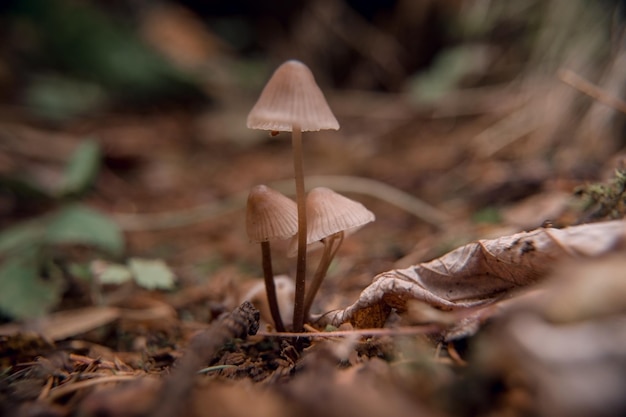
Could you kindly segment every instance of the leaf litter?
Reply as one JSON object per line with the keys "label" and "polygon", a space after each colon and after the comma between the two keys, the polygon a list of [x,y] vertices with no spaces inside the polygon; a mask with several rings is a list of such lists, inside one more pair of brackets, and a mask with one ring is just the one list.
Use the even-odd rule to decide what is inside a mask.
{"label": "leaf litter", "polygon": [[[438,415],[427,396],[415,391],[423,378],[434,378],[426,392],[434,391],[437,396],[452,396],[458,399],[447,412],[458,413],[457,407],[492,409],[479,403],[480,395],[465,398],[456,392],[469,382],[487,398],[495,379],[503,386],[501,395],[519,397],[506,400],[507,406],[549,414],[588,415],[609,406],[622,408],[621,391],[611,388],[621,383],[613,368],[621,363],[624,332],[623,323],[626,289],[623,285],[625,222],[621,220],[573,226],[565,229],[546,228],[468,244],[427,263],[379,274],[350,307],[321,316],[327,331],[297,334],[266,332],[247,338],[244,333],[255,334],[259,316],[252,304],[196,331],[182,352],[165,361],[174,366],[168,375],[159,370],[158,352],[145,355],[104,352],[95,345],[70,340],[72,336],[88,332],[116,320],[124,320],[123,310],[66,311],[58,320],[51,318],[41,329],[51,329],[44,338],[18,328],[0,327],[3,340],[3,366],[12,362],[12,369],[1,381],[6,403],[21,402],[23,412],[42,409],[64,413],[58,402],[83,391],[77,410],[92,415],[104,412],[114,415],[167,415],[207,404],[206,394],[217,390],[222,396],[209,395],[229,415],[241,415],[261,407],[261,412],[291,413],[306,410],[313,415],[323,412],[374,415],[388,408],[400,416],[420,410],[425,415]],[[37,349],[35,362],[20,362],[14,353]],[[477,346],[461,353],[469,362],[461,358],[455,347],[467,339]],[[585,391],[599,385],[605,388],[600,399],[584,396]],[[244,392],[256,398],[244,406],[233,400]],[[203,368],[208,369],[205,382],[197,386],[195,374]],[[126,320],[148,323],[164,316],[134,318],[130,314]],[[414,307],[413,302],[437,309],[434,316]],[[451,378],[454,367],[466,368],[462,379]],[[238,311],[248,311],[253,315],[241,322]],[[369,392],[367,401],[350,386]],[[529,400],[534,390],[542,392],[537,402]],[[572,391],[581,393],[574,402],[569,399]],[[523,376],[518,375],[517,361],[523,364]],[[447,354],[432,346],[445,344]],[[594,273],[602,270],[591,286],[589,282]],[[145,399],[131,404],[133,394]],[[492,323],[485,332],[479,332],[486,322]],[[527,386],[531,379],[540,386]],[[509,381],[513,371],[517,382]],[[323,407],[313,405],[323,400]]]}
{"label": "leaf litter", "polygon": [[[0,414],[71,416],[215,415],[232,416],[344,416],[624,415],[624,358],[624,231],[623,218],[623,192],[619,178],[605,187],[580,189],[587,206],[573,208],[571,191],[587,179],[608,181],[597,166],[624,169],[610,123],[598,124],[598,102],[583,103],[575,90],[552,81],[562,61],[584,74],[575,62],[594,62],[589,50],[600,50],[595,39],[572,58],[566,49],[543,66],[526,67],[532,74],[519,90],[515,85],[456,90],[476,74],[457,73],[440,84],[432,103],[408,105],[406,94],[332,93],[342,120],[342,140],[326,135],[308,143],[307,169],[316,174],[308,184],[329,187],[364,198],[378,219],[375,225],[344,243],[314,310],[323,314],[302,333],[278,333],[240,301],[257,284],[256,252],[248,248],[241,220],[240,197],[261,178],[289,178],[288,149],[238,128],[225,128],[234,113],[239,124],[242,112],[214,91],[220,106],[196,117],[176,111],[128,115],[107,114],[104,119],[71,123],[63,133],[2,121],[8,132],[0,152],[3,173],[23,168],[41,183],[40,198],[50,199],[54,193],[86,194],[85,203],[99,211],[71,205],[59,208],[79,216],[70,228],[42,236],[43,224],[28,225],[3,241],[4,246],[47,239],[56,245],[45,263],[30,266],[42,282],[27,282],[41,291],[54,284],[54,302],[40,305],[48,314],[0,325]],[[68,262],[93,262],[89,244],[117,255],[123,248],[114,224],[99,217],[108,212],[124,228],[128,254],[137,259],[166,259],[134,272],[174,289],[147,290],[125,273],[99,283],[62,268]],[[304,10],[316,18],[300,22],[316,33],[339,33],[340,42],[292,47],[311,54],[355,44],[378,33],[341,2],[318,2]],[[47,208],[10,196],[0,221],[5,227]],[[548,2],[548,17],[581,20],[575,1],[566,9],[557,0]],[[95,153],[89,144],[80,147],[87,129],[100,144],[105,161],[98,176],[92,179]],[[260,326],[256,336],[233,330],[233,317],[240,317],[242,308],[250,313],[248,331]],[[391,70],[368,48],[357,48],[359,58],[384,72]],[[225,62],[214,52],[196,64],[219,67]],[[85,159],[63,169],[58,162],[71,159],[71,148]],[[557,48],[543,48],[538,35],[535,55],[558,54]],[[625,71],[617,64],[606,70],[606,82]],[[344,31],[335,18],[356,22],[354,33]],[[500,62],[527,61],[528,54],[512,54]],[[487,80],[491,66],[468,68]],[[392,38],[382,38],[386,52],[398,49]],[[367,64],[354,81],[368,84]],[[229,79],[228,96],[236,97],[237,80]],[[276,261],[276,270],[293,273],[288,264]],[[520,24],[518,9],[506,18]],[[166,23],[177,13],[155,15]],[[124,266],[118,255],[109,265]],[[151,35],[163,25],[151,23]],[[63,214],[52,218],[66,224]],[[56,146],[43,146],[53,138]]]}
{"label": "leaf litter", "polygon": [[349,321],[359,327],[381,327],[388,317],[376,317],[375,312],[390,312],[392,308],[401,311],[406,310],[406,301],[415,300],[446,310],[465,309],[490,303],[502,298],[512,291],[533,283],[544,277],[558,262],[568,258],[598,257],[624,247],[626,236],[626,221],[614,221],[569,227],[564,229],[544,228],[490,240],[483,240],[463,246],[435,260],[403,269],[398,269],[379,274],[361,294],[355,303],[343,310],[326,313],[320,320],[336,326]]}

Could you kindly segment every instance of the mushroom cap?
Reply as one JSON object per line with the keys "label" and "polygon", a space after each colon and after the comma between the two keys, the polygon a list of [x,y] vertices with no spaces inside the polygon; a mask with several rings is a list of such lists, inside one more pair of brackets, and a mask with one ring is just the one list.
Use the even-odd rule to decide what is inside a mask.
{"label": "mushroom cap", "polygon": [[[326,187],[316,187],[309,191],[306,201],[307,217],[307,246],[334,234],[342,231],[350,233],[355,231],[362,226],[375,220],[375,215],[360,203],[341,195]],[[295,255],[297,242],[295,238],[290,242],[288,255]]]}
{"label": "mushroom cap", "polygon": [[316,83],[313,75],[309,68],[301,62],[296,60],[289,60],[279,66],[265,86],[260,96],[247,117],[247,128],[276,131],[292,131],[294,126],[298,126],[302,131],[316,131],[330,129],[339,130],[339,124],[329,107],[322,92]]}
{"label": "mushroom cap", "polygon": [[279,192],[264,185],[257,185],[250,191],[247,202],[246,219],[246,223],[247,233],[250,240],[256,243],[290,238],[297,233],[297,207],[295,202]]}
{"label": "mushroom cap", "polygon": [[[277,275],[273,277],[277,295],[277,300],[281,317],[284,325],[292,325],[295,293],[295,283],[288,275]],[[239,302],[248,301],[252,302],[260,311],[262,319],[269,323],[273,322],[267,298],[266,287],[262,279],[256,282],[252,281],[252,285],[249,288],[239,300]]]}

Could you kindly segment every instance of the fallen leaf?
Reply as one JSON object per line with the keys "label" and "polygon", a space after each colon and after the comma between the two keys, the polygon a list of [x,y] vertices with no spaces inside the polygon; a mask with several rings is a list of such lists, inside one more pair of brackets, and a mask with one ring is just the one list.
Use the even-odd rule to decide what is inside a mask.
{"label": "fallen leaf", "polygon": [[42,317],[38,320],[25,323],[10,323],[0,326],[0,334],[5,335],[13,335],[22,332],[34,331],[42,335],[45,339],[55,341],[62,340],[66,338],[81,334],[107,324],[119,318],[120,314],[120,309],[112,307],[99,306],[77,309],[58,312]]}
{"label": "fallen leaf", "polygon": [[558,267],[547,281],[543,288],[546,292],[546,296],[542,301],[540,310],[545,318],[552,323],[566,323],[596,319],[617,314],[626,314],[626,259],[620,254],[588,261],[574,260]]}
{"label": "fallen leaf", "polygon": [[41,317],[48,310],[59,301],[63,288],[63,284],[60,280],[53,277],[42,279],[39,273],[37,262],[37,251],[31,248],[22,251],[9,258],[0,265],[0,304],[0,312],[11,317],[21,319]]}
{"label": "fallen leaf", "polygon": [[[623,254],[584,261],[580,260],[568,261],[554,270],[538,288],[506,301],[496,303],[499,313],[490,317],[490,325],[472,340],[473,349],[468,358],[467,379],[456,381],[447,396],[462,390],[471,390],[473,395],[458,399],[453,405],[457,410],[473,409],[484,394],[493,390],[493,381],[502,381],[499,391],[500,398],[512,401],[525,410],[524,415],[581,417],[586,416],[625,416],[626,406],[623,394],[626,381],[625,363],[626,353],[623,347],[626,342],[624,305],[626,294],[617,281],[622,281],[618,272],[623,270]],[[493,410],[507,402],[492,400],[481,415],[508,415],[500,409]],[[610,286],[617,290],[610,297],[612,302],[600,299]],[[609,276],[599,278],[598,267]],[[587,289],[591,294],[582,295]]]}
{"label": "fallen leaf", "polygon": [[148,289],[165,289],[165,290],[173,288],[175,281],[175,276],[163,260],[157,259],[151,260],[147,259],[131,258],[128,263],[130,270],[133,274],[137,283],[141,286]]}
{"label": "fallen leaf", "polygon": [[[514,290],[536,282],[545,277],[560,260],[571,258],[591,258],[606,254],[621,248],[626,238],[626,221],[620,220],[575,226],[563,229],[543,228],[489,240],[481,240],[465,245],[434,260],[402,269],[397,269],[379,274],[361,294],[355,303],[343,310],[330,311],[319,319],[320,324],[331,324],[337,326],[349,320],[357,327],[364,325],[380,325],[392,307],[401,312],[406,310],[408,300],[417,300],[444,310],[462,309],[484,305],[492,302]],[[373,319],[365,320],[371,311],[376,313]]]}
{"label": "fallen leaf", "polygon": [[87,139],[79,145],[72,155],[65,169],[62,187],[60,191],[61,195],[70,195],[79,194],[85,191],[93,182],[97,174],[100,167],[101,154],[101,150],[98,142],[92,139]]}
{"label": "fallen leaf", "polygon": [[49,218],[45,231],[44,242],[50,244],[71,244],[88,245],[96,247],[115,255],[122,254],[124,247],[124,237],[116,224],[106,216],[100,212],[79,204],[75,204],[64,207],[55,213]]}

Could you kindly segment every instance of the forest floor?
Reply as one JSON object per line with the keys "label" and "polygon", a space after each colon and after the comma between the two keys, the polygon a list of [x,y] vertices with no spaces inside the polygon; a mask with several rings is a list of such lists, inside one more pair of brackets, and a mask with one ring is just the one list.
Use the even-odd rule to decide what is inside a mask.
{"label": "forest floor", "polygon": [[[246,337],[247,330],[260,325],[238,308],[252,287],[262,285],[259,247],[249,242],[245,230],[245,196],[251,187],[262,182],[292,193],[292,155],[288,133],[273,137],[261,132],[244,132],[245,116],[228,123],[213,109],[198,113],[176,112],[110,117],[57,129],[4,123],[22,141],[17,154],[35,177],[54,176],[84,136],[97,137],[105,155],[99,175],[83,202],[113,217],[124,231],[127,257],[164,260],[177,278],[174,290],[148,290],[132,282],[102,285],[67,274],[62,299],[51,314],[18,326],[8,322],[2,328],[0,396],[4,415],[35,416],[246,415],[432,415],[557,415],[574,410],[623,410],[624,404],[609,392],[598,393],[605,406],[592,399],[573,400],[566,395],[568,381],[578,381],[592,363],[606,371],[607,362],[623,360],[623,355],[571,357],[567,340],[532,334],[526,351],[509,333],[515,313],[491,315],[461,337],[445,339],[446,330],[462,322],[465,318],[430,309],[423,314],[392,312],[383,328],[366,333],[347,323],[338,327],[306,326],[307,335],[277,334],[263,313],[258,334]],[[587,215],[575,190],[588,182],[556,173],[549,163],[530,158],[508,159],[481,156],[479,135],[490,121],[485,117],[434,118],[413,110],[397,96],[330,96],[343,126],[339,132],[305,133],[305,169],[308,188],[323,184],[362,203],[376,214],[376,221],[346,238],[312,309],[315,314],[344,308],[354,302],[377,274],[426,262],[474,240],[499,237],[544,226],[565,227],[578,223]],[[273,247],[275,273],[293,276],[296,262],[284,255],[286,244]],[[381,183],[419,198],[400,207],[375,187]],[[98,259],[86,249],[66,247],[58,261]],[[616,161],[608,162],[596,179],[610,185]],[[596,390],[609,391],[611,375],[595,375]],[[527,328],[539,333],[559,324],[539,322]],[[606,343],[623,343],[623,326]],[[365,191],[358,182],[365,178],[377,181]],[[539,368],[549,362],[555,373],[549,376]],[[320,255],[311,251],[309,273]],[[581,343],[598,336],[580,332]],[[602,355],[607,346],[586,345]],[[265,309],[262,290],[257,306]],[[349,115],[353,102],[359,115]]]}
{"label": "forest floor", "polygon": [[[395,14],[368,21],[342,1],[311,1],[274,19],[271,7],[259,18],[253,1],[246,21],[207,13],[200,18],[177,4],[152,8],[129,1],[138,28],[128,34],[109,22],[110,15],[125,16],[125,9],[90,7],[72,16],[90,2],[63,2],[65,9],[40,1],[6,19],[7,49],[0,51],[0,85],[22,102],[0,104],[0,416],[229,416],[324,416],[328,417],[421,416],[626,416],[625,320],[626,164],[623,91],[625,68],[623,31],[615,14],[605,21],[589,12],[590,3],[554,1],[521,7],[517,2],[476,2],[473,15],[465,2],[399,2]],[[294,166],[290,135],[246,129],[246,119],[269,72],[265,65],[288,53],[310,64],[342,129],[303,133],[305,188],[324,186],[365,205],[377,219],[344,238],[318,294],[303,332],[276,332],[265,300],[260,248],[246,233],[246,198],[254,185],[265,184],[294,198]],[[296,260],[286,255],[289,241],[272,243],[273,266],[285,321],[290,324]],[[208,28],[243,37],[241,49],[267,47],[265,61],[240,53]],[[134,42],[140,38],[153,46],[179,72],[171,72]],[[322,254],[311,249],[307,261],[308,283]],[[78,32],[56,30],[65,17],[76,21]],[[181,73],[199,75],[191,88]],[[473,29],[468,39],[448,33]],[[48,110],[47,118],[32,109]]]}

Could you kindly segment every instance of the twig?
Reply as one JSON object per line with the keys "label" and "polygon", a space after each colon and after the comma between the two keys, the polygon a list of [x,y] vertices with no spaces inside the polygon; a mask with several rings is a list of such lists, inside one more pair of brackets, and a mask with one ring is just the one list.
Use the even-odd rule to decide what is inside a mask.
{"label": "twig", "polygon": [[138,375],[111,375],[72,383],[67,383],[58,387],[51,389],[46,399],[51,402],[66,395],[78,390],[100,384],[111,382],[115,382],[135,380],[141,376]]}
{"label": "twig", "polygon": [[178,362],[172,372],[164,382],[157,400],[152,408],[146,415],[152,417],[172,417],[183,414],[184,405],[188,395],[192,389],[198,370],[210,360],[225,343],[235,338],[245,339],[249,335],[254,335],[258,331],[259,312],[250,302],[246,301],[231,313],[223,316],[215,322],[207,329],[198,334],[192,339],[188,350]]}
{"label": "twig", "polygon": [[567,69],[561,69],[558,74],[561,81],[596,100],[625,114],[626,114],[626,102],[619,98],[608,93],[599,87],[593,84],[572,71]]}
{"label": "twig", "polygon": [[457,365],[463,366],[467,366],[468,365],[467,361],[466,361],[462,358],[452,342],[447,343],[447,350],[449,355]]}
{"label": "twig", "polygon": [[[329,187],[338,192],[344,192],[362,194],[377,198],[401,209],[428,223],[440,228],[451,220],[451,216],[408,193],[377,180],[353,176],[330,176],[310,176],[306,178],[308,188],[323,186]],[[219,201],[178,211],[145,214],[128,214],[116,213],[112,215],[123,230],[130,231],[163,230],[187,226],[209,220],[244,208],[248,194],[248,189]],[[273,188],[286,194],[294,194],[293,180],[283,180],[267,184]]]}
{"label": "twig", "polygon": [[53,376],[49,376],[44,386],[37,399],[42,400],[46,398],[49,394],[52,387],[53,381],[54,383],[54,378]]}
{"label": "twig", "polygon": [[357,335],[362,336],[394,336],[413,335],[430,333],[440,331],[442,326],[431,324],[429,325],[393,328],[380,328],[362,329],[338,331],[326,332],[268,332],[260,331],[256,335],[267,337],[296,338],[306,337],[307,338],[324,338],[341,337]]}
{"label": "twig", "polygon": [[501,119],[478,134],[473,138],[473,142],[480,146],[476,153],[483,158],[490,158],[498,152],[532,133],[541,126],[542,121],[533,116],[531,106],[526,106]]}

